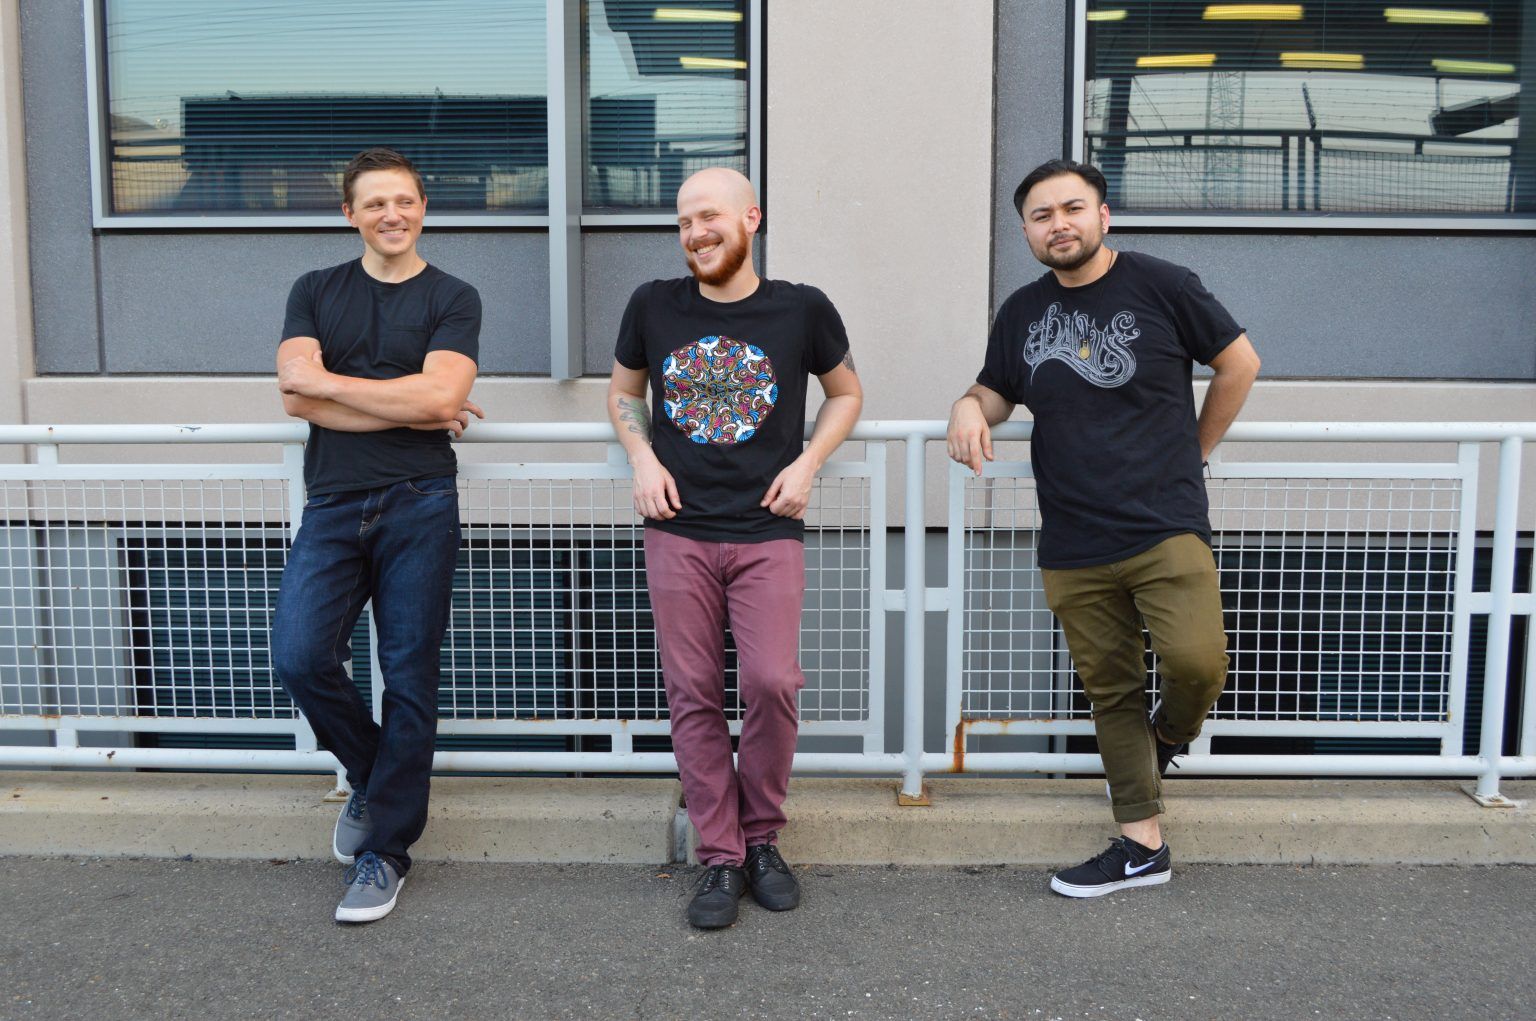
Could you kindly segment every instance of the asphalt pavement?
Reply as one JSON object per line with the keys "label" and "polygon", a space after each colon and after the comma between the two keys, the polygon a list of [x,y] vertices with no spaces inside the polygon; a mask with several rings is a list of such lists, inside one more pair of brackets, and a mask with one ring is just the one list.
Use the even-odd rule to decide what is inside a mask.
{"label": "asphalt pavement", "polygon": [[682,917],[698,869],[650,866],[422,864],[412,871],[394,915],[367,926],[343,927],[329,920],[341,888],[341,867],[326,862],[0,858],[0,1017],[21,1019],[228,1018],[748,1018],[1271,1019],[1529,1019],[1536,1003],[1536,867],[1177,866],[1174,882],[1086,902],[1049,893],[1047,870],[1031,867],[800,867],[806,897],[799,911],[773,915],[746,901],[735,927],[706,934],[690,929]]}

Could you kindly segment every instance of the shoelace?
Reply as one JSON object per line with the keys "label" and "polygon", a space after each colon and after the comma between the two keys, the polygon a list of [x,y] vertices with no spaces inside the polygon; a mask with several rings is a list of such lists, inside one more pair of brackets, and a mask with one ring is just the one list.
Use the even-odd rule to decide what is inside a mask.
{"label": "shoelace", "polygon": [[[1111,840],[1109,847],[1091,860],[1089,864],[1094,864],[1107,875],[1116,878],[1120,878],[1125,865],[1131,858],[1130,850],[1126,846],[1123,837],[1116,837]],[[1107,867],[1113,864],[1113,868]]]}
{"label": "shoelace", "polygon": [[357,885],[365,887],[373,885],[383,890],[389,886],[389,876],[382,861],[373,853],[367,852],[360,856],[345,874],[345,882],[349,885]]}
{"label": "shoelace", "polygon": [[749,853],[749,870],[755,874],[760,874],[769,870],[777,871],[788,874],[790,869],[778,851],[776,845],[766,844],[752,849]]}
{"label": "shoelace", "polygon": [[728,893],[733,893],[732,886],[733,873],[725,866],[712,866],[706,872],[699,889],[700,894],[706,894],[717,888],[723,889]]}
{"label": "shoelace", "polygon": [[361,821],[366,810],[367,801],[365,792],[354,790],[346,805],[346,813],[349,818],[356,821]]}

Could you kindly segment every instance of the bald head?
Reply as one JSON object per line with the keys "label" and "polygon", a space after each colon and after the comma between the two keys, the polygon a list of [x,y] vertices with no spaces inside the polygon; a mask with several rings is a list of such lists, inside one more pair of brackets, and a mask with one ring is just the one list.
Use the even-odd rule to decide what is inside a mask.
{"label": "bald head", "polygon": [[678,204],[679,212],[700,202],[739,213],[758,205],[755,191],[751,183],[744,175],[733,169],[724,167],[712,167],[698,171],[685,180],[678,193]]}

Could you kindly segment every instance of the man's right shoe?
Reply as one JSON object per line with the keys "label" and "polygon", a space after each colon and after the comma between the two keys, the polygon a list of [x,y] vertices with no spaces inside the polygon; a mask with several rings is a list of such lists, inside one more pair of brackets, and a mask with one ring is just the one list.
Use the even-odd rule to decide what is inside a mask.
{"label": "man's right shoe", "polygon": [[394,909],[399,890],[403,885],[404,877],[399,875],[391,863],[372,852],[364,851],[347,871],[345,877],[348,887],[335,912],[336,922],[354,923],[369,922],[383,918]]}
{"label": "man's right shoe", "polygon": [[770,911],[786,911],[798,907],[801,897],[801,888],[789,865],[785,862],[774,844],[761,844],[747,848],[744,869],[754,898],[759,905]]}
{"label": "man's right shoe", "polygon": [[716,929],[730,926],[737,920],[740,900],[747,888],[746,875],[742,868],[732,865],[716,865],[708,867],[687,910],[687,917],[690,924],[699,929]]}
{"label": "man's right shoe", "polygon": [[365,791],[355,788],[338,816],[333,835],[333,854],[337,861],[348,866],[354,863],[356,853],[370,834],[371,823],[367,815],[367,803]]}
{"label": "man's right shoe", "polygon": [[1051,889],[1062,895],[1075,898],[1094,898],[1125,888],[1163,884],[1171,880],[1171,854],[1166,842],[1153,853],[1124,837],[1116,837],[1106,850],[1083,864],[1057,873],[1050,881]]}

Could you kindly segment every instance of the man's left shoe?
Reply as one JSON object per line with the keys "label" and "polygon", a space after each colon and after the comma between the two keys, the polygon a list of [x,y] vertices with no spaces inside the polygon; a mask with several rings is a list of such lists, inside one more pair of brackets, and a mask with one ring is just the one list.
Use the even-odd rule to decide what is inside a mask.
{"label": "man's left shoe", "polygon": [[1149,852],[1126,837],[1116,837],[1106,850],[1083,864],[1057,873],[1050,882],[1051,889],[1065,896],[1077,898],[1099,897],[1123,888],[1164,884],[1171,880],[1171,854],[1166,842],[1155,852]]}
{"label": "man's left shoe", "polygon": [[798,907],[801,897],[801,888],[789,865],[785,862],[774,844],[762,844],[748,847],[744,866],[754,899],[763,908],[773,911],[786,911]]}
{"label": "man's left shoe", "polygon": [[347,891],[336,909],[335,918],[336,922],[355,923],[370,922],[384,917],[394,909],[399,891],[404,881],[390,862],[366,850],[346,872]]}
{"label": "man's left shoe", "polygon": [[1173,744],[1164,743],[1154,732],[1158,770],[1160,777],[1166,777],[1170,767],[1179,768],[1174,758],[1188,753],[1189,747],[1188,742]]}

